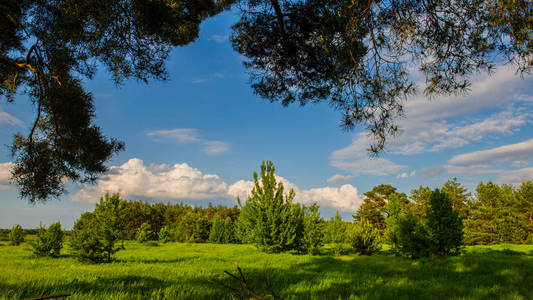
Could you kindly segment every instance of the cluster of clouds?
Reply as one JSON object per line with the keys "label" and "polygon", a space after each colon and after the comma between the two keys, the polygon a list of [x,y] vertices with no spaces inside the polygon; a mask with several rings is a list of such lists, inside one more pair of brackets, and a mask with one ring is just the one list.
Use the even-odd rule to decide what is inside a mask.
{"label": "cluster of clouds", "polygon": [[[438,98],[430,101],[422,96],[407,100],[405,104],[406,118],[399,121],[400,135],[389,139],[386,154],[376,158],[369,158],[367,150],[372,141],[366,132],[356,134],[350,145],[332,152],[329,158],[331,165],[350,174],[344,176],[375,175],[380,176],[397,174],[396,178],[405,178],[416,175],[416,171],[408,171],[406,165],[394,162],[391,157],[407,157],[432,152],[443,152],[443,150],[457,149],[471,144],[505,136],[512,136],[522,128],[532,123],[533,96],[531,92],[533,78],[527,77],[523,79],[517,76],[514,69],[507,67],[499,67],[492,76],[480,76],[474,80],[469,93],[465,96],[458,95]],[[532,167],[524,167],[531,163],[531,141],[524,142],[471,153],[465,153],[452,158],[443,166],[422,168],[417,175],[424,178],[436,176],[443,173],[478,174],[500,174],[500,181],[514,181],[533,178]],[[508,163],[512,166],[523,168],[517,169],[497,168],[497,164]],[[471,118],[477,114],[478,118]]]}
{"label": "cluster of clouds", "polygon": [[203,152],[208,155],[216,155],[224,153],[229,151],[231,147],[227,142],[215,140],[208,140],[200,138],[198,130],[194,128],[175,128],[176,129],[150,131],[146,135],[159,142],[168,142],[180,144],[197,144],[201,145]]}
{"label": "cluster of clouds", "polygon": [[[154,164],[147,166],[141,159],[133,158],[119,166],[112,166],[107,174],[99,179],[95,185],[81,185],[79,191],[71,197],[73,201],[82,202],[97,202],[100,196],[108,192],[119,192],[126,197],[132,197],[147,198],[164,201],[171,200],[187,200],[191,201],[211,199],[216,200],[229,200],[236,204],[236,198],[240,197],[242,202],[246,200],[254,185],[253,181],[241,180],[228,184],[215,174],[204,174],[199,170],[190,166],[186,163],[178,164],[171,166],[164,164]],[[306,189],[301,189],[293,183],[282,177],[277,176],[277,181],[282,181],[286,192],[292,189],[296,192],[295,202],[309,205],[316,202],[322,207],[337,209],[341,211],[355,211],[363,201],[359,194],[358,189],[350,184],[346,184],[339,187],[325,187]]]}

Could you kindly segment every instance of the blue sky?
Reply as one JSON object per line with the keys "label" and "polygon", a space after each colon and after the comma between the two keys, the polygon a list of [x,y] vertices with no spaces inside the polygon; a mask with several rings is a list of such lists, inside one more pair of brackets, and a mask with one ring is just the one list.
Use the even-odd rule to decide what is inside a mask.
{"label": "blue sky", "polygon": [[363,127],[347,132],[340,127],[341,114],[324,103],[284,108],[278,103],[271,103],[254,95],[249,85],[247,72],[242,65],[243,59],[232,49],[228,39],[231,24],[236,20],[232,12],[228,12],[202,23],[200,37],[194,44],[174,50],[168,63],[170,81],[143,83],[128,81],[118,87],[111,82],[105,69],[101,69],[94,80],[86,82],[86,88],[94,94],[97,122],[106,134],[126,142],[126,150],[117,155],[109,162],[110,172],[92,186],[68,184],[69,193],[57,201],[31,205],[18,198],[16,187],[9,184],[10,153],[8,147],[15,132],[27,133],[35,111],[23,95],[13,105],[3,101],[0,107],[0,211],[0,227],[11,227],[14,223],[27,227],[37,227],[41,221],[47,225],[58,220],[68,229],[82,212],[93,209],[100,196],[107,191],[120,191],[125,198],[152,201],[181,201],[192,204],[205,205],[210,202],[234,205],[238,195],[244,198],[251,186],[252,172],[257,171],[262,160],[272,160],[280,177],[288,187],[295,188],[299,203],[320,203],[322,215],[328,217],[338,209],[347,220],[361,203],[364,192],[381,183],[391,184],[406,193],[420,185],[437,187],[453,176],[472,190],[481,180],[517,184],[526,179],[533,179],[533,109],[533,76],[519,77],[512,68],[498,67],[492,76],[479,75],[474,78],[470,93],[465,96],[441,97],[429,101],[418,94],[405,102],[407,117],[399,122],[403,133],[389,144],[388,150],[377,159],[370,159],[366,152],[369,142]]}

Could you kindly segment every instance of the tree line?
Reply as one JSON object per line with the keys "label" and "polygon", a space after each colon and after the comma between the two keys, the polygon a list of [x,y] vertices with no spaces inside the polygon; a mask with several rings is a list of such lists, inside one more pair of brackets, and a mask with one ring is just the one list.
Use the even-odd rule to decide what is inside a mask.
{"label": "tree line", "polygon": [[[253,172],[254,186],[245,202],[238,199],[238,206],[228,207],[222,205],[205,207],[193,206],[181,203],[170,204],[123,200],[119,194],[107,194],[101,198],[94,211],[82,214],[71,231],[70,243],[74,252],[80,259],[90,261],[111,260],[114,253],[124,247],[119,241],[134,240],[141,242],[250,243],[267,252],[289,251],[314,254],[319,253],[325,244],[329,244],[336,255],[349,251],[364,254],[371,254],[380,250],[382,242],[391,245],[391,251],[399,255],[414,257],[458,254],[462,244],[533,243],[533,181],[525,181],[518,186],[488,182],[478,184],[473,195],[455,178],[447,181],[438,189],[433,190],[425,185],[412,190],[409,195],[399,192],[392,185],[380,184],[364,194],[364,202],[354,214],[352,222],[344,221],[338,213],[328,220],[321,218],[318,204],[308,206],[293,202],[295,195],[293,190],[286,192],[282,182],[276,181],[274,165],[268,161],[262,163],[259,174]],[[47,229],[41,226],[37,231],[38,238],[33,248],[37,254],[58,256],[63,235],[59,223],[55,223]],[[10,231],[2,230],[3,237],[17,244],[23,241],[24,232],[18,224]]]}

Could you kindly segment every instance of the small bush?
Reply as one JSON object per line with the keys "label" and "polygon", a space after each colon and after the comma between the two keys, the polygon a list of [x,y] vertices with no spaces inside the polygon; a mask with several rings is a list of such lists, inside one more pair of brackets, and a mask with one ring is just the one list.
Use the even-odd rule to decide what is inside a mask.
{"label": "small bush", "polygon": [[11,245],[15,245],[16,246],[23,242],[24,242],[24,236],[25,234],[21,226],[20,225],[16,225],[14,226],[13,226],[9,234],[9,240]]}
{"label": "small bush", "polygon": [[144,243],[148,241],[150,236],[152,235],[151,225],[147,222],[146,222],[142,224],[141,225],[137,234],[137,241],[140,243]]}
{"label": "small bush", "polygon": [[159,239],[159,241],[164,242],[162,243],[167,243],[170,239],[169,229],[168,226],[164,226],[160,231],[158,235]]}
{"label": "small bush", "polygon": [[32,244],[34,253],[39,256],[45,256],[58,257],[63,246],[64,232],[62,231],[60,222],[56,222],[47,229],[41,225],[37,235],[36,241]]}
{"label": "small bush", "polygon": [[398,239],[397,241],[398,250],[400,254],[413,258],[428,257],[430,253],[431,244],[430,235],[425,225],[418,217],[411,213],[402,216],[399,220],[396,235]]}
{"label": "small bush", "polygon": [[362,218],[360,223],[354,223],[350,226],[350,230],[348,234],[348,240],[353,252],[358,253],[365,255],[371,255],[377,252],[381,249],[381,240],[379,232],[368,220]]}

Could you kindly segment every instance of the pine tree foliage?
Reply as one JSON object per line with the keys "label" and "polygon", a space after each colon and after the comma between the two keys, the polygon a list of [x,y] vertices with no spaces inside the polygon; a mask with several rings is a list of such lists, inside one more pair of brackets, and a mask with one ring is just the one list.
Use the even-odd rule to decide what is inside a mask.
{"label": "pine tree foliage", "polygon": [[100,202],[97,204],[94,212],[98,220],[100,227],[100,231],[99,233],[104,252],[107,254],[107,260],[111,260],[111,255],[120,249],[115,247],[115,244],[123,235],[124,222],[122,216],[124,208],[124,203],[125,201],[120,198],[120,194],[116,193],[112,195],[106,193],[104,197],[100,198]]}
{"label": "pine tree foliage", "polygon": [[347,239],[347,228],[346,221],[345,223],[337,210],[335,216],[331,217],[329,221],[326,226],[326,241],[332,244],[335,255],[339,255],[343,252],[344,248],[344,244],[346,243]]}
{"label": "pine tree foliage", "polygon": [[444,194],[445,192],[452,201],[452,208],[460,213],[460,216],[464,217],[466,214],[466,207],[470,194],[467,188],[463,186],[458,182],[456,177],[454,177],[450,180],[449,180],[442,186],[441,190]]}
{"label": "pine tree foliage", "polygon": [[24,236],[25,234],[21,226],[17,224],[11,228],[11,230],[9,234],[9,240],[11,245],[19,246],[23,241],[24,243]]}
{"label": "pine tree foliage", "polygon": [[260,180],[258,174],[254,171],[254,186],[246,202],[242,207],[239,223],[242,224],[242,230],[245,236],[245,240],[253,243],[266,252],[278,252],[290,250],[300,250],[301,246],[301,239],[303,231],[303,210],[300,205],[291,203],[296,195],[292,189],[286,194],[284,192],[284,187],[282,182],[276,182],[274,165],[270,161],[262,162],[260,169]]}
{"label": "pine tree foliage", "polygon": [[168,226],[164,226],[159,232],[158,236],[158,240],[164,243],[165,243],[169,242],[170,238],[170,234]]}
{"label": "pine tree foliage", "polygon": [[151,226],[148,222],[144,222],[140,227],[137,234],[137,238],[136,238],[139,243],[144,243],[150,240],[153,236],[153,232]]}
{"label": "pine tree foliage", "polygon": [[106,260],[107,256],[104,249],[100,234],[101,230],[101,226],[95,214],[91,212],[86,212],[80,216],[80,218],[75,222],[70,239],[70,244],[74,254],[79,260],[86,262],[100,262]]}
{"label": "pine tree foliage", "polygon": [[217,243],[221,244],[226,242],[225,239],[225,222],[218,214],[214,219],[213,224],[211,228],[209,239],[210,243]]}
{"label": "pine tree foliage", "polygon": [[430,233],[431,241],[431,250],[432,254],[444,256],[458,254],[460,248],[463,244],[463,227],[462,220],[459,216],[459,212],[453,209],[452,205],[452,201],[447,194],[437,189],[432,192],[430,199],[430,206],[427,215],[427,227]]}
{"label": "pine tree foliage", "polygon": [[403,193],[397,193],[396,188],[390,185],[382,184],[377,186],[376,186],[370,191],[364,193],[364,201],[357,211],[357,212],[353,217],[359,223],[363,218],[371,222],[373,226],[379,230],[384,230],[386,225],[385,220],[388,216],[386,206],[392,196],[395,196],[401,204],[408,204],[407,196]]}
{"label": "pine tree foliage", "polygon": [[492,244],[496,242],[496,224],[501,200],[503,196],[501,188],[496,184],[489,182],[485,183],[481,182],[476,189],[475,199],[470,203],[469,212],[469,217],[465,223],[466,241],[469,244]]}
{"label": "pine tree foliage", "polygon": [[60,251],[63,247],[64,235],[60,222],[57,222],[50,225],[49,229],[41,225],[37,234],[37,238],[32,244],[34,253],[39,256],[46,256],[57,257],[60,255]]}
{"label": "pine tree foliage", "polygon": [[423,219],[425,219],[427,213],[429,202],[430,196],[432,191],[429,187],[420,185],[418,189],[412,189],[409,197],[412,201],[413,212],[418,216]]}
{"label": "pine tree foliage", "polygon": [[350,229],[348,232],[348,240],[350,245],[353,252],[358,253],[364,255],[371,255],[380,251],[382,246],[381,241],[381,236],[378,230],[367,220],[363,218],[359,223],[355,222],[351,224]]}
{"label": "pine tree foliage", "polygon": [[302,249],[309,254],[315,254],[319,253],[320,249],[324,244],[324,222],[320,215],[319,207],[316,203],[308,207],[304,206],[304,213],[303,226],[304,228],[302,240]]}

